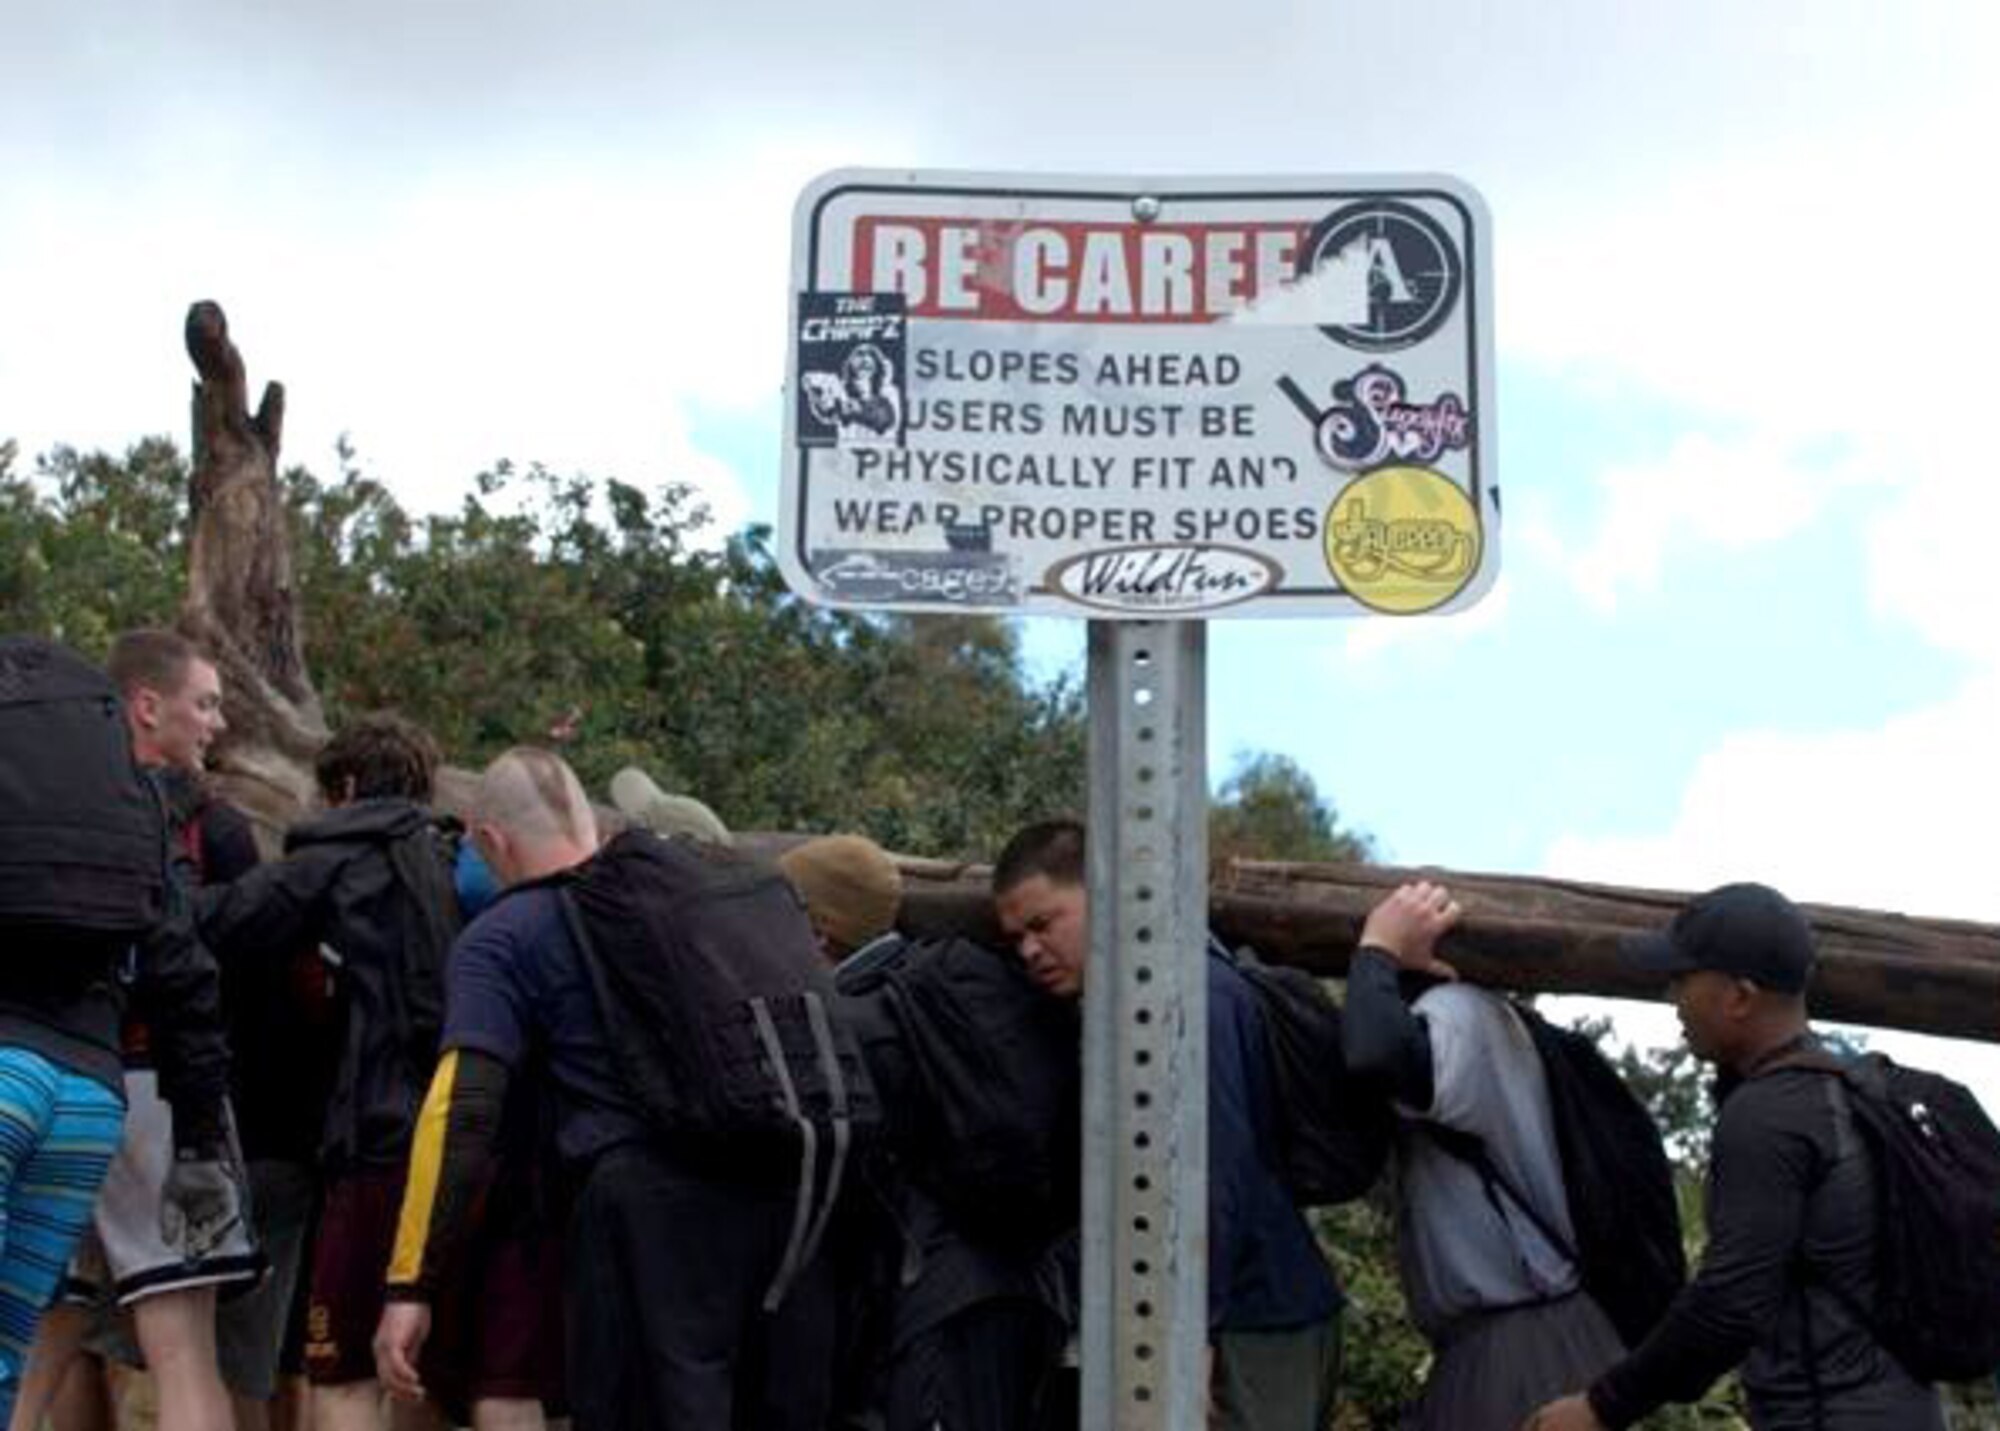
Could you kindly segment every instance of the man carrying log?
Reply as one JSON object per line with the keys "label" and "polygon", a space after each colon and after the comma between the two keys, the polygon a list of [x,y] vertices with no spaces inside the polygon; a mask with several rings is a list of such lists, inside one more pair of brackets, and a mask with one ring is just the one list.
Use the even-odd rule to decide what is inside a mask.
{"label": "man carrying log", "polygon": [[1079,1082],[1078,1045],[1071,1010],[1046,999],[1007,956],[962,939],[909,941],[894,930],[903,888],[897,865],[871,840],[852,834],[815,838],[784,853],[779,864],[804,899],[825,953],[836,962],[837,1009],[855,1030],[884,1112],[885,1133],[835,1243],[842,1274],[842,1426],[880,1425],[888,1431],[1013,1431],[1054,1422],[1063,1400],[1058,1366],[1074,1311]]}
{"label": "man carrying log", "polygon": [[[1212,1395],[1219,1425],[1234,1431],[1309,1431],[1327,1424],[1338,1363],[1340,1293],[1305,1221],[1275,1170],[1273,1093],[1258,998],[1227,958],[1213,947],[1207,958],[1210,1158],[1208,1300]],[[1070,1000],[1083,996],[1089,926],[1084,827],[1070,820],[1028,826],[1013,837],[994,867],[992,889],[999,922],[1031,976],[1047,993]]]}
{"label": "man carrying log", "polygon": [[1546,1073],[1528,1027],[1500,995],[1462,982],[1436,952],[1438,940],[1459,921],[1460,905],[1441,884],[1417,882],[1400,886],[1369,913],[1349,975],[1344,1025],[1350,1073],[1380,1085],[1394,1099],[1403,1123],[1396,1152],[1399,1271],[1413,1321],[1437,1354],[1411,1426],[1421,1431],[1508,1431],[1558,1388],[1586,1380],[1616,1359],[1623,1347],[1606,1313],[1582,1288]]}
{"label": "man carrying log", "polygon": [[[461,1267],[497,1157],[500,1117],[510,1087],[536,1078],[550,1098],[555,1152],[575,1192],[566,1250],[570,1400],[578,1431],[648,1431],[666,1425],[804,1431],[826,1424],[833,1284],[799,1230],[839,1188],[838,1168],[819,1180],[797,1151],[850,1145],[851,1126],[781,1144],[774,1135],[791,1125],[761,1121],[749,1129],[733,1115],[773,1118],[772,1085],[782,1077],[799,1119],[811,1070],[843,1067],[823,1011],[802,1025],[806,1000],[779,991],[739,1009],[727,971],[829,982],[799,901],[778,875],[721,851],[633,832],[599,852],[595,815],[573,771],[553,753],[517,746],[487,767],[475,798],[471,835],[507,892],[464,931],[447,963],[443,1055],[420,1117],[374,1350],[380,1380],[404,1400],[424,1397],[418,1359],[431,1330],[431,1303]],[[724,1113],[697,1127],[691,1105],[713,1093],[731,1096]],[[700,1061],[669,1070],[661,1060],[682,1051]],[[781,1016],[798,1038],[786,1045],[775,1029]],[[610,979],[643,975],[644,989]],[[757,931],[729,922],[746,911]]]}

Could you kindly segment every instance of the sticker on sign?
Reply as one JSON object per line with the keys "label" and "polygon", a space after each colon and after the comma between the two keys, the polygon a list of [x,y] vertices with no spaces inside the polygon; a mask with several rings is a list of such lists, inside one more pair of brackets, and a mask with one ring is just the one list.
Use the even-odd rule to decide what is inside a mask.
{"label": "sticker on sign", "polygon": [[787,422],[778,555],[788,583],[809,600],[856,608],[992,611],[1108,618],[1439,613],[1470,606],[1497,575],[1499,504],[1494,472],[1490,235],[1484,203],[1465,183],[1442,177],[1228,179],[1059,177],[842,170],[809,184],[795,208]]}

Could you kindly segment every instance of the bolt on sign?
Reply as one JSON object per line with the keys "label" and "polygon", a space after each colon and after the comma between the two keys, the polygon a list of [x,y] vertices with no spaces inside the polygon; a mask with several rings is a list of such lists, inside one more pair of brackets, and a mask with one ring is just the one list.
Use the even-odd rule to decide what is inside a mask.
{"label": "bolt on sign", "polygon": [[1445,612],[1470,605],[1497,574],[1489,218],[1477,192],[1452,178],[1097,179],[843,170],[813,181],[797,201],[780,562],[789,584],[808,599],[838,606],[1136,619]]}

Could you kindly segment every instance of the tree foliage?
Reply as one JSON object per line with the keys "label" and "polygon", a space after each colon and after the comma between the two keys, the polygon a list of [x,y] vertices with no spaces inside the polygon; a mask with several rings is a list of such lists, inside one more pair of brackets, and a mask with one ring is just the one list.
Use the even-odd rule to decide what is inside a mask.
{"label": "tree foliage", "polygon": [[118,458],[58,447],[21,473],[16,445],[0,441],[0,629],[50,634],[100,656],[114,634],[130,626],[151,623],[178,608],[185,586],[188,469],[180,456],[166,439],[146,439]]}
{"label": "tree foliage", "polygon": [[1242,757],[1222,788],[1210,815],[1210,858],[1282,859],[1300,861],[1357,862],[1373,858],[1369,836],[1340,827],[1334,805],[1321,795],[1312,777],[1290,756],[1265,752]]}
{"label": "tree foliage", "polygon": [[[477,477],[454,512],[413,517],[344,450],[332,481],[294,467],[283,475],[294,535],[308,662],[334,722],[362,710],[394,707],[431,728],[454,761],[475,766],[515,742],[557,743],[594,788],[623,763],[641,763],[665,787],[699,795],[737,828],[864,830],[890,847],[946,856],[989,856],[1020,823],[1083,803],[1084,732],[1080,692],[1067,680],[1044,685],[1026,679],[1012,627],[988,617],[864,617],[814,608],[787,592],[759,527],[717,541],[691,489],[670,483],[655,490],[500,463]],[[188,465],[169,441],[148,438],[119,458],[58,449],[22,474],[14,447],[0,445],[0,628],[53,634],[99,656],[119,629],[170,620],[185,591]]]}

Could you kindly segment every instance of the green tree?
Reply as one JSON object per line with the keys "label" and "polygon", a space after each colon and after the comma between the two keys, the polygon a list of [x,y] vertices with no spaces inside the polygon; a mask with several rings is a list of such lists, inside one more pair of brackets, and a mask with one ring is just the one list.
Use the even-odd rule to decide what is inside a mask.
{"label": "green tree", "polygon": [[[299,474],[292,474],[295,520],[314,536],[300,545],[308,659],[334,720],[363,708],[396,707],[428,726],[455,760],[478,764],[515,742],[550,742],[579,709],[597,724],[566,735],[574,750],[590,751],[608,719],[615,720],[621,694],[639,686],[642,667],[638,646],[595,601],[576,561],[556,545],[544,510],[502,511],[493,498],[506,487],[507,471],[484,475],[456,513],[411,522],[379,487],[350,468],[332,490],[314,493]],[[561,517],[565,494],[558,492],[552,510]]]}
{"label": "green tree", "polygon": [[[716,540],[694,491],[677,483],[651,489],[500,462],[475,478],[455,511],[413,518],[343,444],[330,481],[295,466],[284,473],[309,666],[334,722],[367,708],[394,707],[432,728],[453,760],[476,765],[516,741],[556,742],[594,787],[625,762],[642,763],[666,785],[700,795],[739,828],[857,829],[895,848],[969,858],[989,856],[1021,822],[1082,804],[1084,749],[1081,697],[1071,682],[1033,683],[1025,675],[1012,627],[987,617],[866,617],[812,607],[785,589],[761,527]],[[119,458],[58,448],[22,475],[15,446],[0,446],[0,625],[61,636],[100,656],[116,630],[174,619],[185,591],[188,465],[168,440],[147,438]]]}
{"label": "green tree", "polygon": [[1370,837],[1340,828],[1334,806],[1320,794],[1311,776],[1292,757],[1264,752],[1241,757],[1210,808],[1210,858],[1276,859],[1317,862],[1360,862],[1373,858]]}
{"label": "green tree", "polygon": [[311,664],[336,720],[343,712],[391,703],[435,729],[456,760],[476,764],[518,739],[548,739],[554,730],[586,781],[597,785],[622,763],[640,762],[665,785],[698,794],[738,828],[860,829],[892,847],[965,858],[989,855],[1017,825],[1051,810],[1076,808],[1084,785],[1081,700],[1067,682],[1038,687],[1025,677],[1012,628],[988,618],[864,617],[810,606],[786,590],[769,550],[769,530],[754,527],[718,543],[708,539],[707,515],[686,486],[642,488],[496,463],[452,515],[413,522],[346,452],[333,484],[289,473]]}
{"label": "green tree", "polygon": [[37,460],[32,474],[17,472],[18,448],[11,442],[0,443],[0,629],[48,634],[101,657],[115,633],[133,626],[172,622],[185,590],[187,522],[187,467],[170,442],[146,438],[119,457],[59,447]]}

